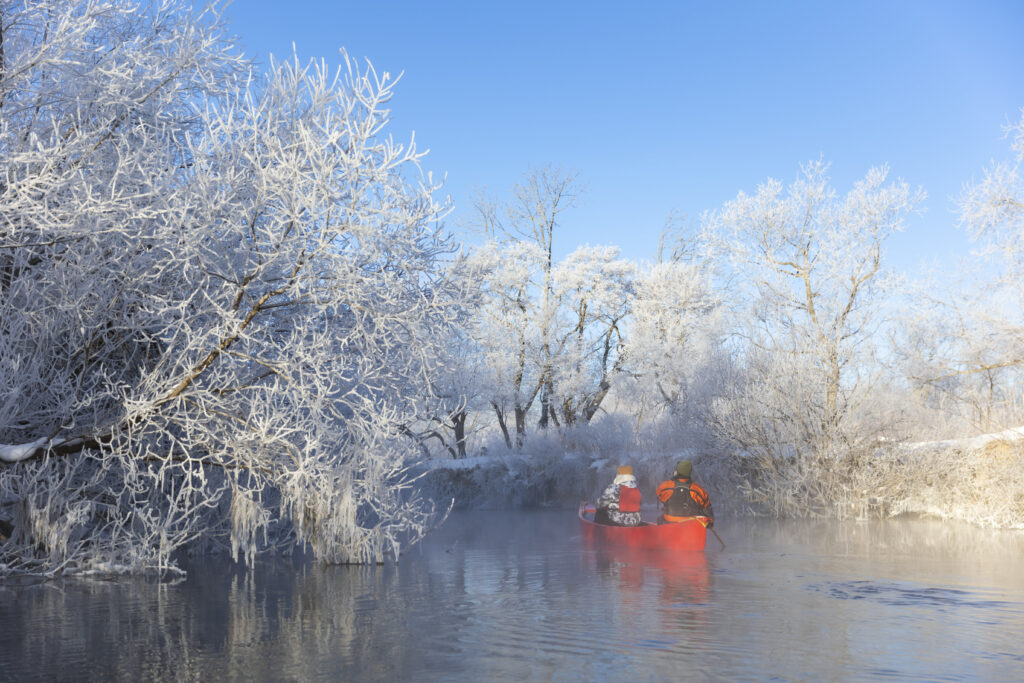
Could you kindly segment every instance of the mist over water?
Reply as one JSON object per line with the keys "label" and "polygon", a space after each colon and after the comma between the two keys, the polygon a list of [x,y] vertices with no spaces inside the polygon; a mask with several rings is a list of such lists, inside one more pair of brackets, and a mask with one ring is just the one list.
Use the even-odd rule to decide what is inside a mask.
{"label": "mist over water", "polygon": [[871,679],[1010,680],[1024,672],[1024,535],[925,520],[855,523],[722,519],[715,525],[728,547],[709,536],[707,552],[674,554],[621,552],[582,546],[574,510],[459,512],[393,566],[292,566],[285,562],[262,562],[248,572],[220,559],[193,561],[186,581],[171,585],[135,578],[114,581],[76,580],[0,587],[1,680],[381,680],[399,677],[415,680],[649,680],[688,679],[801,680]]}

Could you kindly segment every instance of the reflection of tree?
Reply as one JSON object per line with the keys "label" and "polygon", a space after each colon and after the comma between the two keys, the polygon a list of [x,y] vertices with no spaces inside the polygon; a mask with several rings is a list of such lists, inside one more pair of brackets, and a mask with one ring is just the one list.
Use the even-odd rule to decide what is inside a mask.
{"label": "reflection of tree", "polygon": [[[171,586],[141,579],[117,581],[68,581],[14,589],[1,587],[0,633],[5,644],[3,675],[18,680],[69,674],[74,670],[95,680],[222,680],[245,679],[314,680],[355,670],[364,680],[382,680],[397,674],[417,671],[430,664],[430,655],[406,640],[406,617],[417,602],[436,600],[439,587],[425,571],[400,573],[392,566],[318,566],[302,571],[286,563],[258,564],[251,572],[237,571],[221,560],[189,568],[189,580]],[[457,670],[458,663],[445,659],[446,671]]]}

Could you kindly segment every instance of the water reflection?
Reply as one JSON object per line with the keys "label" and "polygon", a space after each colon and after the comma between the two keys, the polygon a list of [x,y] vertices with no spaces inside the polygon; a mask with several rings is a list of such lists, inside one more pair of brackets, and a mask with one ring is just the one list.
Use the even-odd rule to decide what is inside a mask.
{"label": "water reflection", "polygon": [[721,520],[717,528],[730,545],[694,553],[669,553],[584,546],[572,511],[460,513],[393,567],[297,567],[283,561],[262,563],[251,572],[219,560],[195,560],[184,583],[170,585],[137,579],[113,581],[79,580],[30,585],[0,585],[0,680],[224,680],[379,680],[386,679],[663,680],[679,677],[719,679],[853,680],[880,677],[968,680],[1014,678],[1024,661],[1019,635],[1024,628],[1024,539],[1021,535],[918,520],[863,524]]}
{"label": "water reflection", "polygon": [[595,572],[617,582],[618,600],[623,609],[634,614],[657,614],[657,622],[642,630],[647,632],[659,630],[674,637],[670,639],[649,639],[637,642],[638,646],[670,650],[690,647],[708,627],[709,603],[712,577],[706,554],[702,552],[672,551],[661,552],[641,549],[588,547],[591,552],[584,554],[584,572]]}

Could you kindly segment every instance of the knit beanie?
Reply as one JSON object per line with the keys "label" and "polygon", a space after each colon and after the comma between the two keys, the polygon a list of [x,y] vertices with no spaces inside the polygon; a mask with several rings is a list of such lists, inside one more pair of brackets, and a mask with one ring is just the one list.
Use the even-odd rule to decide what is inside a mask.
{"label": "knit beanie", "polygon": [[617,472],[618,475],[633,475],[633,468],[627,465],[618,467]]}
{"label": "knit beanie", "polygon": [[677,476],[689,478],[692,472],[692,463],[688,460],[682,460],[677,463],[675,472]]}

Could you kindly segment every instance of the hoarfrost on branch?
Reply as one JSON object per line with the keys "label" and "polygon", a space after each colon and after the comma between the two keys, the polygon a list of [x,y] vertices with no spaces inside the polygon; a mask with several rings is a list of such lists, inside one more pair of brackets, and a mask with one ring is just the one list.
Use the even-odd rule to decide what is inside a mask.
{"label": "hoarfrost on branch", "polygon": [[337,73],[322,63],[274,62],[264,78],[232,50],[216,6],[194,14],[183,2],[4,2],[0,6],[3,53],[0,74],[0,444],[0,514],[9,538],[0,546],[0,572],[171,568],[173,551],[186,545],[219,545],[250,559],[259,549],[301,547],[330,562],[378,562],[424,534],[435,511],[412,490],[409,467],[419,451],[397,427],[412,418],[409,400],[434,372],[436,334],[456,318],[459,298],[445,265],[452,248],[437,224],[446,209],[431,198],[438,185],[418,169],[422,153],[383,137],[394,80],[342,54]]}

